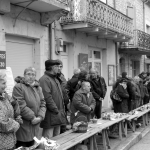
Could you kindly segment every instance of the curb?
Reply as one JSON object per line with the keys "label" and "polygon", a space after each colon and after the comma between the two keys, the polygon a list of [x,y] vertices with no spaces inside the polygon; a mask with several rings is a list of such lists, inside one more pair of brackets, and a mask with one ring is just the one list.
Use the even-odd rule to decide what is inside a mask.
{"label": "curb", "polygon": [[128,150],[134,145],[140,141],[149,131],[150,133],[150,126],[147,126],[146,128],[141,131],[137,131],[133,133],[128,137],[127,138],[122,140],[120,144],[114,148],[112,149],[115,150]]}

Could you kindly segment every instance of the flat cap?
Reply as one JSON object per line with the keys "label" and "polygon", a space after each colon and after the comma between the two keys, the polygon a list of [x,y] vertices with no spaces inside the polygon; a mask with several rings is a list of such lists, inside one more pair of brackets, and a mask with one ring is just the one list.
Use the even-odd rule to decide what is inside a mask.
{"label": "flat cap", "polygon": [[45,63],[45,70],[49,70],[49,67],[56,65],[61,65],[59,64],[61,63],[56,60],[46,60]]}

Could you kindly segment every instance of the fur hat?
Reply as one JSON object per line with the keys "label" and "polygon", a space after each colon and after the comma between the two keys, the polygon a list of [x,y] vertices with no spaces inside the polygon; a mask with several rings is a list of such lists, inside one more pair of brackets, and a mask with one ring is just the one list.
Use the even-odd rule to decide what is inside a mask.
{"label": "fur hat", "polygon": [[45,70],[49,70],[49,67],[56,65],[61,65],[59,64],[61,63],[56,60],[46,60],[45,63]]}

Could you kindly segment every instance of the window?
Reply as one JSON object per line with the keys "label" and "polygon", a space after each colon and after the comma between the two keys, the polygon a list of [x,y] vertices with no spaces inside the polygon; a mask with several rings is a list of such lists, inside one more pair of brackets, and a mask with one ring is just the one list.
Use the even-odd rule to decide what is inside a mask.
{"label": "window", "polygon": [[150,33],[150,26],[148,25],[146,25],[146,31],[149,35]]}
{"label": "window", "polygon": [[101,53],[100,49],[93,47],[89,47],[88,56],[88,69],[90,70],[92,68],[96,68],[98,72],[99,75],[101,75],[101,66],[102,60],[101,59],[102,55],[101,57]]}

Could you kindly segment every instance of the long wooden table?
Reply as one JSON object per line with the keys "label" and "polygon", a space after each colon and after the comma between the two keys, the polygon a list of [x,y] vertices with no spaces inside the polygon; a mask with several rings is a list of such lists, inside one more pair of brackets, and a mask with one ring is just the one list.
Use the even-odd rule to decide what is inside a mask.
{"label": "long wooden table", "polygon": [[118,124],[119,126],[119,136],[122,141],[122,135],[127,136],[127,121],[134,121],[135,119],[140,117],[143,116],[143,123],[144,125],[148,123],[148,116],[145,117],[145,115],[148,115],[148,113],[150,110],[150,109],[149,109],[142,111],[135,115],[128,115],[130,114],[125,115],[120,118],[113,120],[107,120],[99,119],[97,123],[95,124],[89,123],[88,130],[86,133],[75,133],[71,130],[57,136],[52,138],[52,140],[58,141],[56,142],[61,146],[57,149],[60,150],[66,150],[73,147],[79,143],[87,139],[89,139],[90,143],[89,141],[90,146],[90,150],[97,150],[96,135],[96,134],[100,132],[102,133],[102,137],[104,150],[106,150],[110,148],[110,144],[108,136],[108,133],[109,127],[115,124]]}
{"label": "long wooden table", "polygon": [[89,127],[87,132],[85,133],[75,133],[71,130],[65,133],[58,136],[52,138],[52,140],[58,141],[56,142],[61,146],[57,149],[60,150],[66,150],[78,144],[87,139],[89,139],[90,143],[89,142],[90,146],[90,150],[98,150],[96,141],[95,134],[99,132],[100,131],[99,128],[93,128]]}
{"label": "long wooden table", "polygon": [[[120,118],[119,118],[115,120],[111,121],[112,120],[107,120],[99,119],[97,123],[95,124],[89,123],[88,130],[86,133],[75,133],[71,130],[57,136],[52,138],[52,140],[58,141],[56,142],[61,146],[57,149],[60,150],[66,150],[72,147],[73,147],[79,143],[87,139],[89,139],[90,143],[90,150],[97,150],[96,135],[97,133],[102,132],[102,136],[104,149],[106,149],[110,148],[109,138],[108,137],[108,133],[107,131],[109,127],[117,123],[119,123],[119,136],[121,140],[122,138],[122,132],[124,127],[122,125],[122,121],[123,121],[129,116],[127,115]],[[124,133],[125,135],[125,132]]]}

